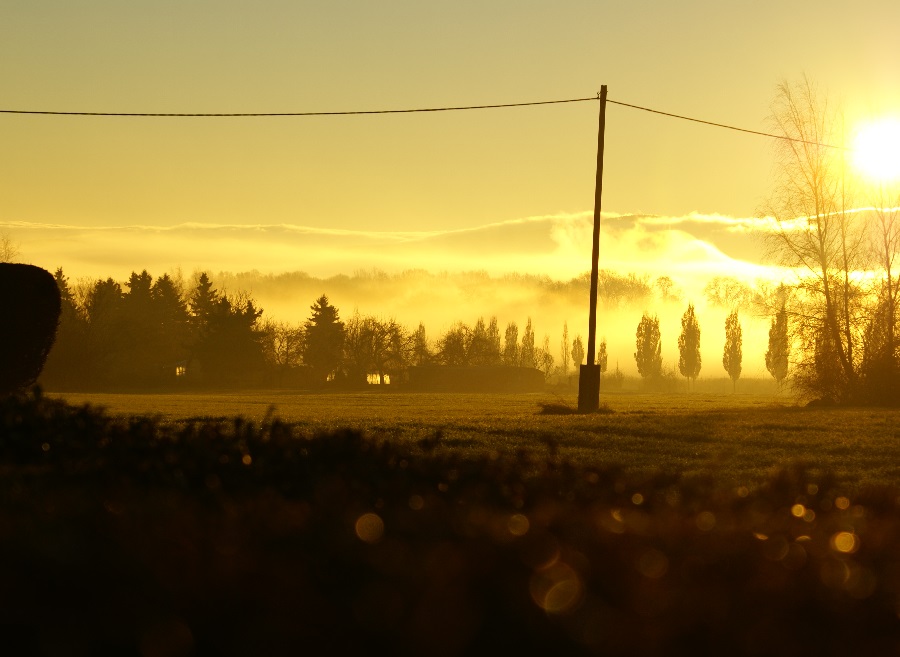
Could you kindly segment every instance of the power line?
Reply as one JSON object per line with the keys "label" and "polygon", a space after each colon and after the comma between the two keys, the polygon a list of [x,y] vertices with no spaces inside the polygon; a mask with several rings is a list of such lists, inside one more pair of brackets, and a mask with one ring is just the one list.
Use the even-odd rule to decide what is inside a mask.
{"label": "power line", "polygon": [[[307,112],[288,112],[270,113],[266,112],[246,113],[178,113],[114,112],[58,111],[42,110],[0,110],[0,114],[23,115],[119,117],[186,118],[235,118],[258,117],[296,117],[401,114],[523,107],[592,101],[599,100],[599,96],[592,97],[499,104],[400,109]],[[841,150],[853,150],[846,147],[763,132],[672,113],[614,100],[606,99],[609,103],[673,118],[765,137]]]}
{"label": "power line", "polygon": [[142,113],[94,112],[28,110],[0,110],[0,113],[13,114],[67,116],[133,117],[193,117],[200,118],[219,117],[226,118],[249,117],[290,117],[390,114],[455,111],[519,107],[581,102],[598,100],[596,97],[582,98],[485,105],[441,107],[405,109],[305,112],[262,113]]}
{"label": "power line", "polygon": [[732,130],[777,139],[842,150],[853,150],[846,147],[774,134],[734,126],[666,112],[613,100],[607,99],[607,102],[614,104],[674,118]]}

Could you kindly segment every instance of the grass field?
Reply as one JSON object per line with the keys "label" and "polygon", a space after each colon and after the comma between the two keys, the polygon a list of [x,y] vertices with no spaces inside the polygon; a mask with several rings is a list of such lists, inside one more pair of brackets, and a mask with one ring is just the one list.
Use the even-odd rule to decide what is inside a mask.
{"label": "grass field", "polygon": [[272,416],[297,425],[305,433],[346,428],[359,429],[372,438],[411,443],[440,436],[437,448],[474,456],[492,452],[511,453],[523,448],[540,455],[551,450],[572,462],[619,466],[630,473],[675,473],[685,476],[715,477],[722,484],[751,486],[770,476],[774,469],[801,464],[814,474],[829,471],[851,492],[859,486],[883,485],[900,486],[900,442],[897,429],[900,410],[872,408],[804,408],[788,396],[712,394],[609,394],[602,397],[605,413],[586,415],[542,414],[542,407],[551,404],[575,405],[575,399],[548,394],[489,395],[485,394],[364,393],[302,394],[279,391],[257,391],[240,393],[172,394],[54,394],[75,405],[94,404],[117,416],[145,415],[179,423],[198,418],[219,418],[226,422],[238,415],[259,423]]}

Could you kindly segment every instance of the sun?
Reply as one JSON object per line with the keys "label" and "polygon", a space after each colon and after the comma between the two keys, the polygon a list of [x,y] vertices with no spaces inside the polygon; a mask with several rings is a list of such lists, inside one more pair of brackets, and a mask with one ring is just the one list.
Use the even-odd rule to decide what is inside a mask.
{"label": "sun", "polygon": [[881,182],[900,180],[900,119],[893,118],[874,121],[864,124],[857,133],[854,143],[853,152],[853,160],[856,167],[867,177],[875,181]]}

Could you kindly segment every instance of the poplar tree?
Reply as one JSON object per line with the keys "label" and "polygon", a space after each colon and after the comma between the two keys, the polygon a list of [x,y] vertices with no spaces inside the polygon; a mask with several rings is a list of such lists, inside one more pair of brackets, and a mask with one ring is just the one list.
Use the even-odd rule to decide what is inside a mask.
{"label": "poplar tree", "polygon": [[608,367],[608,359],[607,346],[606,339],[604,338],[600,341],[597,358],[597,363],[599,366],[600,372],[603,373],[607,371]]}
{"label": "poplar tree", "polygon": [[505,366],[519,366],[518,328],[515,322],[510,322],[505,328],[504,345],[502,355],[502,361]]}
{"label": "poplar tree", "polygon": [[681,320],[682,330],[678,339],[679,357],[679,372],[688,379],[693,386],[701,368],[700,337],[701,333],[698,321],[695,314],[693,304],[689,304]]}
{"label": "poplar tree", "polygon": [[783,305],[772,320],[768,335],[768,349],[765,355],[766,368],[776,381],[780,389],[788,373],[789,353],[788,319],[785,306]]}
{"label": "poplar tree", "polygon": [[742,331],[739,320],[737,308],[727,316],[725,324],[725,342],[723,358],[723,365],[733,383],[733,390],[736,390],[736,381],[740,377],[742,366]]}
{"label": "poplar tree", "polygon": [[576,368],[578,370],[583,363],[585,355],[585,351],[582,339],[580,335],[577,335],[573,341],[571,354],[572,356],[572,360]]}
{"label": "poplar tree", "polygon": [[520,351],[521,367],[534,368],[537,366],[535,356],[535,338],[532,326],[531,318],[529,316],[522,338]]}
{"label": "poplar tree", "polygon": [[639,372],[643,378],[658,377],[662,372],[661,339],[658,316],[654,316],[644,313],[637,329],[636,336],[636,351],[634,355]]}

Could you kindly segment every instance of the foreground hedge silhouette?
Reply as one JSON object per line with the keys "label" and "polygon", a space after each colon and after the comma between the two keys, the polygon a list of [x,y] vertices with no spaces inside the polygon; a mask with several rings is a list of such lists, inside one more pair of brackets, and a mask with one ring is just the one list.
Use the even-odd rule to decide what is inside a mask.
{"label": "foreground hedge silhouette", "polygon": [[88,407],[77,408],[33,394],[0,400],[0,551],[0,641],[15,654],[276,655],[317,654],[467,655],[472,654],[732,655],[895,654],[900,646],[900,490],[878,489],[846,496],[826,477],[788,469],[751,490],[666,475],[631,477],[614,468],[535,458],[526,453],[464,457],[442,446],[440,434],[412,445],[376,442],[351,431],[309,436],[273,418],[259,425],[237,419],[201,419],[169,425],[147,418],[115,419]]}
{"label": "foreground hedge silhouette", "polygon": [[0,262],[0,349],[0,395],[24,388],[36,381],[54,341],[59,320],[61,304],[59,290],[53,276],[45,270],[31,265]]}

